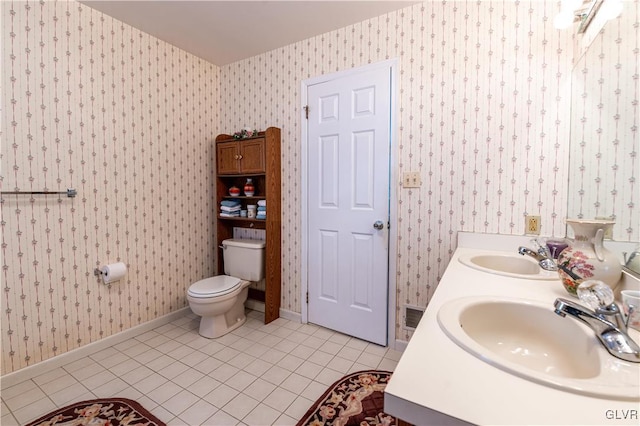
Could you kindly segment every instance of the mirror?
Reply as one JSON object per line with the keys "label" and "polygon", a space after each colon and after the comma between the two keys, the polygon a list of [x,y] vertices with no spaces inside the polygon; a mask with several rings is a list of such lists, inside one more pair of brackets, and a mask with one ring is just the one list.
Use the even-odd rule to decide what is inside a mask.
{"label": "mirror", "polygon": [[[612,240],[639,242],[640,238],[640,134],[640,82],[638,78],[640,55],[638,50],[640,5],[636,2],[625,1],[622,14],[617,18],[607,21],[603,28],[576,63],[572,71],[571,122],[568,198],[567,217],[589,219],[615,219]],[[582,42],[583,34],[575,34],[578,43]]]}

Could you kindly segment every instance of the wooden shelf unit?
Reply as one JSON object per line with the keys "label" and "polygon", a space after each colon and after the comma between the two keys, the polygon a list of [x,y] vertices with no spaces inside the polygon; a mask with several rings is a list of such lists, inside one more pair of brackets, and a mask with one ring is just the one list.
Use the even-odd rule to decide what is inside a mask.
{"label": "wooden shelf unit", "polygon": [[[278,318],[281,299],[281,136],[280,128],[270,127],[253,138],[235,139],[231,135],[221,134],[216,137],[216,194],[218,203],[217,226],[217,247],[221,246],[223,240],[233,238],[233,227],[264,229],[266,234],[265,261],[265,292],[250,288],[248,297],[265,302],[265,324]],[[256,204],[258,200],[267,200],[266,219],[239,217],[220,217],[219,202],[225,199],[237,199],[246,210],[246,204]],[[247,178],[252,178],[255,188],[255,195],[250,197],[245,196],[231,197],[228,190],[232,185],[242,189]],[[222,250],[218,248],[218,274],[224,274]]]}

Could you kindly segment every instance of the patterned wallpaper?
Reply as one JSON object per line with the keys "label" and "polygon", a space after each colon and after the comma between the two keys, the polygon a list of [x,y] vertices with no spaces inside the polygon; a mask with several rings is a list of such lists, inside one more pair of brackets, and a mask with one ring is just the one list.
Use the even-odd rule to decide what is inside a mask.
{"label": "patterned wallpaper", "polygon": [[[77,187],[78,198],[5,196],[2,205],[2,375],[11,372],[185,306],[188,284],[213,272],[214,213],[211,140],[217,133],[234,131],[246,126],[261,129],[276,125],[283,130],[283,308],[300,313],[301,193],[301,80],[389,58],[398,58],[398,135],[394,172],[420,171],[424,184],[418,191],[398,189],[397,256],[397,339],[408,340],[410,335],[400,327],[399,307],[405,304],[426,306],[455,249],[458,230],[523,235],[525,214],[541,215],[543,235],[564,235],[568,178],[571,50],[571,33],[551,28],[558,5],[552,1],[484,1],[426,2],[219,68],[76,3],[2,2],[2,79],[3,101],[2,190]],[[94,266],[120,260],[130,266],[126,279],[107,288],[92,276]]]}
{"label": "patterned wallpaper", "polygon": [[[2,195],[2,371],[3,375],[158,317],[185,306],[188,284],[214,273],[214,205],[212,141],[218,132],[219,68],[75,2],[2,1],[2,190],[78,189],[78,196],[73,199],[55,196]],[[93,276],[94,267],[121,260],[129,266],[124,280],[106,286]]]}
{"label": "patterned wallpaper", "polygon": [[615,218],[614,239],[624,241],[640,241],[640,140],[638,127],[640,123],[640,88],[638,80],[640,71],[640,2],[625,2],[624,13],[615,21],[610,21],[577,63],[573,72],[573,98],[571,115],[572,129],[572,142],[576,148],[570,155],[570,170],[575,171],[571,174],[568,194],[569,200],[568,216],[588,219]]}
{"label": "patterned wallpaper", "polygon": [[301,191],[299,184],[305,166],[301,164],[301,80],[390,58],[399,58],[398,131],[395,172],[419,171],[424,185],[418,190],[399,189],[397,233],[397,296],[396,339],[408,340],[411,334],[400,327],[402,304],[426,306],[456,247],[456,233],[462,231],[523,235],[525,214],[541,215],[543,235],[565,235],[566,189],[568,172],[570,83],[572,48],[571,31],[556,31],[551,23],[558,10],[557,2],[489,1],[427,2],[312,38],[221,68],[221,121],[223,129],[275,126],[282,127],[283,147],[283,308],[300,313]]}

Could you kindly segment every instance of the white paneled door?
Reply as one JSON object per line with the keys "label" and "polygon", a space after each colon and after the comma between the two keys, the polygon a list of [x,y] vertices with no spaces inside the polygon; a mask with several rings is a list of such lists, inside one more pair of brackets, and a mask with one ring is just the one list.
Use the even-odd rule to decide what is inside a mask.
{"label": "white paneled door", "polygon": [[374,67],[342,74],[334,79],[307,87],[308,111],[308,177],[307,181],[308,243],[308,321],[353,336],[382,345],[387,345],[388,287],[389,155],[390,151],[391,89],[391,67]]}

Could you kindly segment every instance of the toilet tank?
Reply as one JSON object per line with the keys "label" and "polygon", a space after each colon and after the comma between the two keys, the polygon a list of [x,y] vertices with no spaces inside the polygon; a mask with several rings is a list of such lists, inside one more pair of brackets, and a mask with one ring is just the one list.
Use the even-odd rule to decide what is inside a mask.
{"label": "toilet tank", "polygon": [[225,275],[231,276],[245,280],[257,282],[264,278],[265,241],[260,240],[242,239],[227,239],[222,241],[223,249],[224,269]]}

